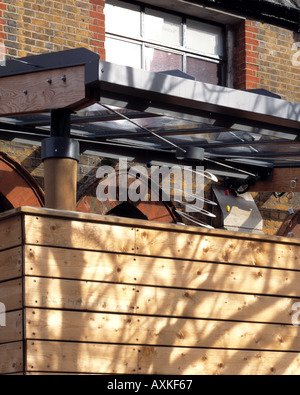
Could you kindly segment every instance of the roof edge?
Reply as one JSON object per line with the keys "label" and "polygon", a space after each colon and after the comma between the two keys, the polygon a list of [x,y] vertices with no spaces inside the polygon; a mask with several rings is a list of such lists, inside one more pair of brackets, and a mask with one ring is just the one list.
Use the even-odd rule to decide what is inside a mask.
{"label": "roof edge", "polygon": [[291,30],[295,32],[300,32],[300,6],[298,13],[296,7],[290,7],[287,5],[275,3],[269,0],[248,0],[244,1],[238,0],[215,0],[188,0],[185,2],[197,4],[238,15],[245,17],[248,19],[254,19],[263,23],[268,23]]}

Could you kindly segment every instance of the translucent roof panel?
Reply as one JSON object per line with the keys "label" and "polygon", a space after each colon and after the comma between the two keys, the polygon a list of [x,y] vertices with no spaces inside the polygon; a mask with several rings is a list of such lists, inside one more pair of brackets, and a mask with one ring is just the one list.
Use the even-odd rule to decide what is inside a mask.
{"label": "translucent roof panel", "polygon": [[[98,93],[98,102],[86,108],[73,111],[71,117],[71,136],[79,141],[82,152],[88,151],[103,157],[126,157],[137,162],[156,161],[194,166],[205,164],[217,172],[223,167],[225,171],[246,172],[256,175],[263,173],[266,168],[300,166],[300,104],[285,101],[265,91],[246,92],[194,81],[180,74],[154,73],[101,61],[99,61],[99,79],[94,88]],[[51,112],[33,115],[0,118],[0,138],[32,141],[38,144],[51,134]],[[198,148],[199,156],[195,154]]]}

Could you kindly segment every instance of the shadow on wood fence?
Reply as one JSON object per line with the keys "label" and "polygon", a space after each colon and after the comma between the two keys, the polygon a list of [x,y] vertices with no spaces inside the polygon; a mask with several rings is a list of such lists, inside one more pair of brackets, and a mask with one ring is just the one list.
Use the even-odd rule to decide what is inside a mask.
{"label": "shadow on wood fence", "polygon": [[150,222],[31,208],[22,208],[0,215],[0,301],[6,308],[6,327],[0,327],[0,374],[72,373],[79,374],[178,374],[192,375],[300,374],[300,344],[299,327],[292,325],[293,305],[300,300],[300,240],[206,230],[198,228],[156,224]]}

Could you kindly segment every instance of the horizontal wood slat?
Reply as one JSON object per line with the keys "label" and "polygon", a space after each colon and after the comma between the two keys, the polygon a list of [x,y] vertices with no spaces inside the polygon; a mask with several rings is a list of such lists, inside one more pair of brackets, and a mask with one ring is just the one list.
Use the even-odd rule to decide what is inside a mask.
{"label": "horizontal wood slat", "polygon": [[24,302],[25,307],[36,307],[54,309],[61,309],[121,313],[152,315],[160,315],[174,317],[232,320],[255,322],[267,322],[287,324],[291,324],[292,306],[297,300],[290,298],[262,296],[208,291],[202,291],[157,287],[105,283],[82,281],[77,281],[32,277],[25,277]]}
{"label": "horizontal wood slat", "polygon": [[20,309],[23,307],[23,287],[22,280],[21,278],[19,279],[13,280],[1,283],[0,284],[0,302],[4,304],[7,312],[10,311]]}
{"label": "horizontal wood slat", "polygon": [[122,374],[137,373],[137,355],[138,349],[134,346],[111,345],[103,344],[79,343],[53,342],[41,341],[30,341],[27,341],[27,364],[28,371],[61,372],[99,373],[106,373],[106,372]]}
{"label": "horizontal wood slat", "polygon": [[172,232],[157,230],[141,230],[137,229],[136,238],[136,249],[138,254],[148,256],[173,257],[180,259],[188,259],[215,262],[238,264],[242,263],[250,266],[271,267],[276,267],[296,270],[300,270],[300,246],[288,245],[283,245],[278,243],[259,241],[248,239],[243,237],[229,238],[212,235],[187,234],[183,232]]}
{"label": "horizontal wood slat", "polygon": [[22,231],[21,216],[13,216],[13,217],[1,220],[0,221],[0,251],[21,245],[22,243]]}
{"label": "horizontal wood slat", "polygon": [[195,375],[225,374],[232,375],[269,375],[274,374],[283,375],[300,374],[300,358],[298,353],[267,352],[208,349],[200,349],[122,345],[83,343],[49,342],[45,341],[27,341],[28,359],[28,371],[97,373],[140,374],[155,374],[172,375],[176,374]]}
{"label": "horizontal wood slat", "polygon": [[168,230],[145,228],[140,227],[142,221],[138,222],[131,226],[107,223],[99,223],[76,220],[70,220],[63,218],[36,216],[25,216],[25,244],[78,249],[133,254],[158,257],[221,263],[240,264],[251,266],[300,270],[300,244],[291,242],[287,244],[285,239],[278,239],[262,240],[252,239],[250,235],[242,235],[228,238],[225,231],[221,236],[220,232],[203,234],[185,232],[183,227],[172,227]]}
{"label": "horizontal wood slat", "polygon": [[262,294],[282,296],[300,297],[300,289],[298,285],[300,281],[300,272],[295,271],[263,268],[254,266],[246,266],[244,261],[237,265],[192,261],[155,257],[106,253],[69,249],[61,249],[27,245],[25,249],[25,275],[59,278],[75,279],[121,283],[152,285],[160,286],[232,292],[239,292],[257,294]]}
{"label": "horizontal wood slat", "polygon": [[0,343],[7,343],[11,342],[22,341],[23,339],[23,314],[22,310],[17,310],[19,311],[10,312],[6,314],[6,326],[0,326]]}
{"label": "horizontal wood slat", "polygon": [[[3,281],[16,278],[22,276],[22,247],[17,247],[15,248],[0,252],[0,282]],[[1,224],[0,222],[0,226],[1,228]]]}
{"label": "horizontal wood slat", "polygon": [[24,368],[23,359],[23,342],[15,342],[14,343],[0,344],[0,374],[5,374],[23,372]]}
{"label": "horizontal wood slat", "polygon": [[129,228],[122,226],[113,226],[109,224],[100,224],[81,221],[69,221],[58,218],[49,218],[34,216],[25,216],[25,244],[34,244],[48,246],[52,246],[68,248],[75,248],[87,250],[106,251],[111,251],[125,253],[132,253],[135,249],[135,232],[134,228]]}
{"label": "horizontal wood slat", "polygon": [[247,323],[224,321],[224,322],[209,320],[190,320],[183,318],[177,318],[149,316],[120,315],[114,314],[51,310],[28,308],[26,312],[26,338],[31,339],[40,339],[47,340],[104,343],[137,344],[141,345],[145,344],[153,346],[195,347],[208,348],[267,350],[300,352],[300,337],[299,328],[291,325],[269,325],[254,323]]}

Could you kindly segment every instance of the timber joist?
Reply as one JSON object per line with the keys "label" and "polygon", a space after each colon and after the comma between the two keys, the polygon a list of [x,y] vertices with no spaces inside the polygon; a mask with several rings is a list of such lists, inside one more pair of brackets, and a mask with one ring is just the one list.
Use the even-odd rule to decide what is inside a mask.
{"label": "timber joist", "polygon": [[69,108],[74,111],[94,103],[95,99],[92,86],[98,79],[99,56],[83,48],[77,49],[26,57],[21,59],[12,59],[0,68],[0,117],[13,116],[48,112],[52,109],[63,108]]}
{"label": "timber joist", "polygon": [[64,68],[54,70],[40,71],[33,74],[32,73],[1,78],[0,81],[0,116],[20,115],[44,112],[52,108],[63,108],[80,106],[87,103],[85,86],[84,81],[84,66],[74,66],[76,67]]}

